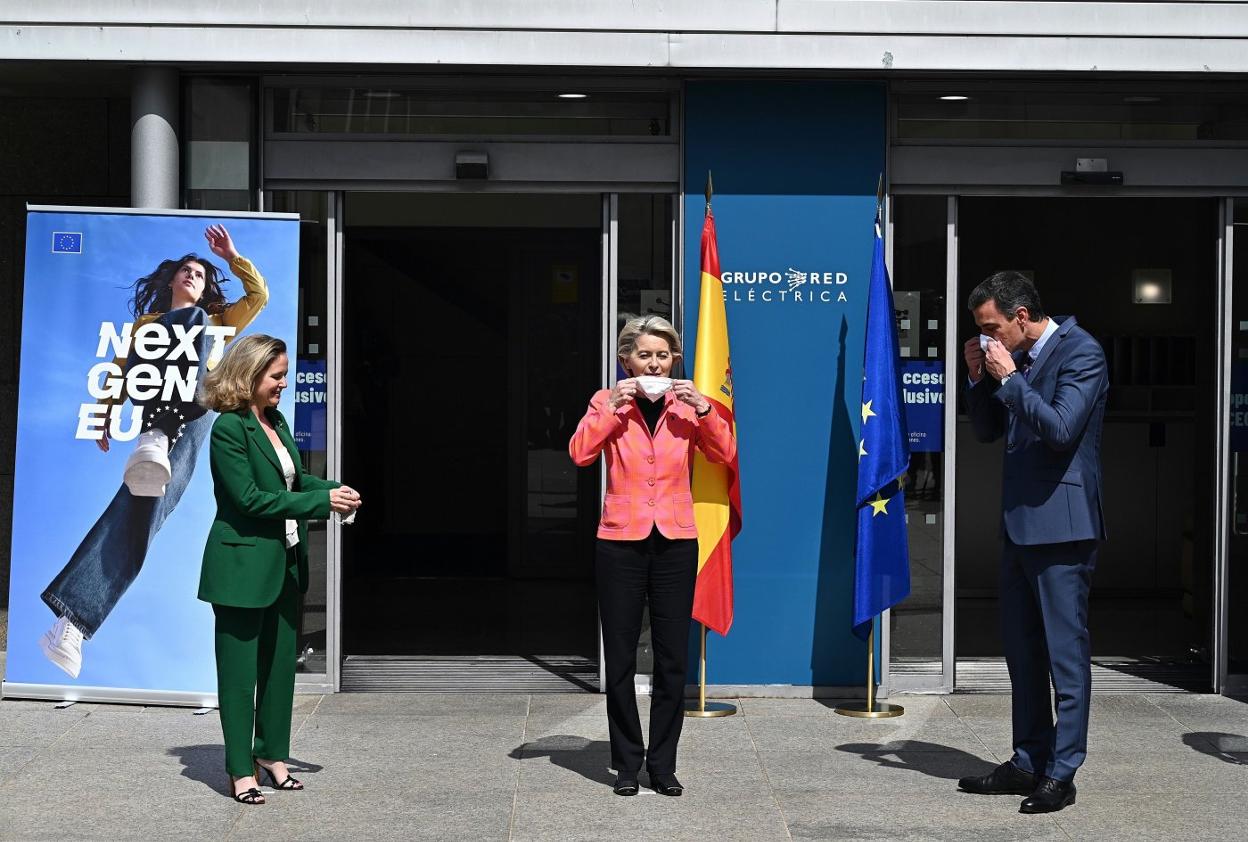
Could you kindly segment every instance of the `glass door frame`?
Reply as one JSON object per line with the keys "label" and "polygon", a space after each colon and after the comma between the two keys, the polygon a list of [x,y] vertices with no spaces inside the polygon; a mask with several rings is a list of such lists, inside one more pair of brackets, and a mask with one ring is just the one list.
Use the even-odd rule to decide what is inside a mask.
{"label": "glass door frame", "polygon": [[1215,563],[1214,579],[1213,692],[1219,694],[1241,693],[1248,692],[1248,675],[1229,675],[1229,624],[1230,606],[1229,587],[1230,531],[1233,527],[1233,496],[1231,489],[1230,400],[1233,338],[1234,240],[1235,198],[1229,197],[1220,201],[1218,233],[1218,274],[1215,306],[1217,311],[1216,351],[1217,369],[1216,416],[1219,420],[1215,433],[1216,459],[1214,499]]}
{"label": "glass door frame", "polygon": [[[1231,493],[1230,409],[1232,326],[1234,234],[1234,214],[1236,198],[1218,194],[1184,191],[1182,195],[1218,199],[1216,296],[1213,303],[1216,328],[1215,347],[1217,393],[1215,438],[1216,458],[1214,500],[1214,569],[1211,683],[1214,694],[1248,694],[1248,675],[1229,675],[1229,541]],[[946,368],[944,427],[945,468],[943,474],[944,513],[943,556],[942,657],[940,674],[906,676],[902,685],[895,681],[889,670],[890,626],[887,612],[882,623],[881,695],[891,692],[952,692],[957,688],[955,640],[956,606],[956,485],[957,467],[956,438],[959,346],[956,329],[947,329],[944,353]],[[958,283],[958,205],[963,192],[947,193],[946,286],[946,324],[956,326],[959,314]],[[1070,194],[1004,190],[976,191],[973,196],[1066,196]],[[888,196],[886,258],[891,273],[893,262],[892,195]]]}
{"label": "glass door frame", "polygon": [[[344,279],[343,274],[344,248],[342,217],[345,190],[327,191],[327,291],[326,362],[327,374],[326,417],[326,463],[328,476],[340,477],[342,466],[342,356]],[[601,387],[608,388],[616,383],[615,338],[617,332],[619,275],[619,192],[602,193],[601,258],[601,293],[603,302],[601,328]],[[326,673],[298,674],[297,691],[307,693],[339,692],[341,683],[342,635],[342,525],[332,518],[327,525]],[[669,222],[672,260],[670,271],[673,300],[673,324],[680,324],[681,290],[679,275],[679,194],[672,191],[674,214]],[[605,666],[599,621],[599,667],[600,687],[605,685]],[[639,675],[637,679],[638,692],[649,693],[650,675]],[[604,468],[600,475],[600,506],[605,492],[606,474]]]}
{"label": "glass door frame", "polygon": [[[954,627],[955,581],[955,547],[956,427],[958,389],[957,371],[958,341],[956,328],[958,316],[957,287],[958,246],[957,231],[957,195],[947,195],[946,203],[945,343],[942,352],[946,372],[942,440],[943,467],[941,480],[942,506],[942,641],[940,670],[919,675],[909,674],[899,680],[890,669],[891,641],[891,611],[885,611],[881,619],[880,693],[883,697],[896,692],[951,693],[955,685]],[[885,258],[890,278],[894,277],[894,194],[885,196]]]}
{"label": "glass door frame", "polygon": [[[616,343],[619,321],[620,191],[602,193],[601,257],[602,261],[601,388],[612,388],[617,380]],[[668,269],[672,299],[671,322],[681,332],[683,325],[683,278],[681,272],[681,221],[683,209],[683,194],[674,190],[669,193],[662,191],[642,191],[649,195],[671,195],[672,211],[668,224],[668,234],[671,263]],[[605,692],[606,681],[605,658],[601,623],[599,619],[599,692]],[[649,695],[652,685],[652,675],[638,672],[635,677],[635,689],[638,694]],[[605,464],[600,461],[599,506],[605,501],[607,474]]]}

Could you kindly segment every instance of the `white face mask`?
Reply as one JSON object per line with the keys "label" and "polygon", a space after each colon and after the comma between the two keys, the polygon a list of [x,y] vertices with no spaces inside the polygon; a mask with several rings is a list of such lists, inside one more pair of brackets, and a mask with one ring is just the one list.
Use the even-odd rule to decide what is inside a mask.
{"label": "white face mask", "polygon": [[656,399],[666,392],[672,386],[672,378],[652,376],[640,376],[636,378],[636,382],[646,396],[652,400]]}

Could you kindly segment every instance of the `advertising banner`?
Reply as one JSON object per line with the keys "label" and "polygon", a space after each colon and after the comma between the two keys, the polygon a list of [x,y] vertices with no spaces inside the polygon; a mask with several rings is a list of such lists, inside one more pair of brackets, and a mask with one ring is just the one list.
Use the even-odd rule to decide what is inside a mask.
{"label": "advertising banner", "polygon": [[[294,344],[297,328],[298,222],[297,215],[32,207],[28,211],[14,491],[9,627],[4,695],[88,700],[210,703],[215,696],[212,607],[196,599],[203,548],[215,511],[207,444],[215,415],[195,402],[200,380],[238,335],[265,333]],[[293,389],[285,395],[280,411],[293,419]]]}
{"label": "advertising banner", "polygon": [[944,361],[905,360],[902,367],[902,386],[908,432],[908,444],[911,453],[943,451],[944,390]]}
{"label": "advertising banner", "polygon": [[300,358],[297,364],[297,375],[289,381],[293,384],[296,409],[293,425],[295,442],[300,452],[322,452],[326,451],[327,365],[324,359]]}

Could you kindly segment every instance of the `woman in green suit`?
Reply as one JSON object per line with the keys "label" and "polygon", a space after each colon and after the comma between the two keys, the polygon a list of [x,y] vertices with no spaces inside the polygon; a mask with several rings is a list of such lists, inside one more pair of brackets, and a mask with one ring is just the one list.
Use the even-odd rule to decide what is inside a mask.
{"label": "woman in green suit", "polygon": [[306,520],[353,512],[360,506],[360,495],[349,487],[302,472],[299,457],[286,421],[277,408],[290,366],[283,341],[264,335],[250,335],[234,341],[216,368],[204,378],[201,403],[220,413],[211,430],[210,459],[217,509],[204,552],[198,599],[212,603],[216,619],[215,634],[219,706],[226,752],[226,764],[235,800],[249,804],[264,804],[257,777],[263,768],[277,789],[298,790],[304,787],[287,771],[296,656],[296,622],[299,598],[308,588]]}

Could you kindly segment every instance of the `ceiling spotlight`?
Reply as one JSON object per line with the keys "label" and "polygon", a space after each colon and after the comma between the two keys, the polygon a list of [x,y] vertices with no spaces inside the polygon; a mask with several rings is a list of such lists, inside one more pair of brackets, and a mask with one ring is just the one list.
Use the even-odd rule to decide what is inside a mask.
{"label": "ceiling spotlight", "polygon": [[562,99],[583,99],[588,98],[588,94],[569,92],[567,93],[559,93],[557,96]]}
{"label": "ceiling spotlight", "polygon": [[970,97],[965,95],[943,95],[938,98],[943,101],[966,101],[970,99]]}

